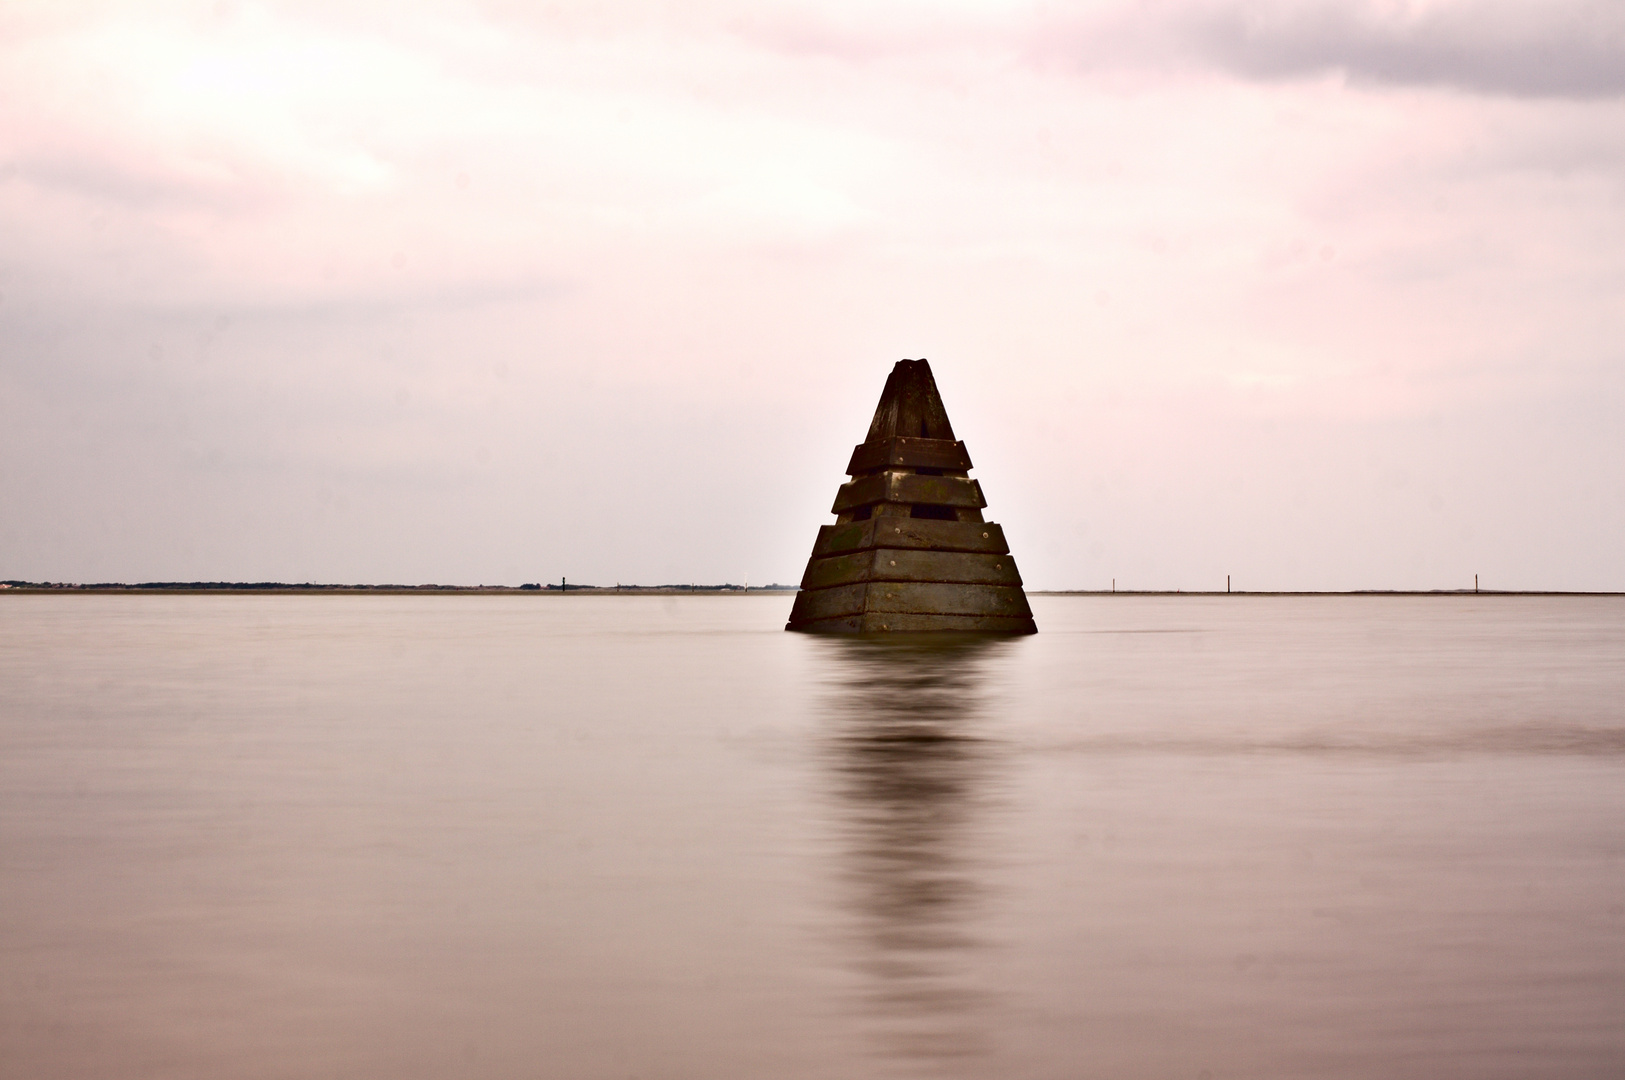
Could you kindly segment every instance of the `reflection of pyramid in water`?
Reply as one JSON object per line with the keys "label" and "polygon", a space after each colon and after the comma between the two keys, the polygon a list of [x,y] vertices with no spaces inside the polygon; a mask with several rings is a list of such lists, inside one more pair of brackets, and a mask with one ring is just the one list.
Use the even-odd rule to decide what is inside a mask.
{"label": "reflection of pyramid in water", "polygon": [[821,527],[786,629],[840,632],[957,630],[1020,634],[1037,632],[1018,574],[999,525],[983,521],[981,510],[986,504],[978,482],[967,475],[972,465],[963,443],[956,441],[927,361],[900,360],[888,377],[865,442],[855,448],[847,470],[852,479],[840,488],[833,507],[838,523]]}

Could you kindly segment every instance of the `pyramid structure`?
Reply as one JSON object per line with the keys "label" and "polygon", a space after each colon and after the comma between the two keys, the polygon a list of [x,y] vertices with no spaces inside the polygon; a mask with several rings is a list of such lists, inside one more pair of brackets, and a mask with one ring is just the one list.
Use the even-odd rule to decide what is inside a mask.
{"label": "pyramid structure", "polygon": [[838,522],[820,527],[786,630],[850,633],[945,631],[1028,634],[1037,632],[1020,577],[999,525],[983,520],[984,499],[979,482],[967,476],[972,464],[963,442],[956,439],[926,359],[899,361],[889,375],[865,441],[855,448],[846,471],[852,478],[839,489],[832,510]]}

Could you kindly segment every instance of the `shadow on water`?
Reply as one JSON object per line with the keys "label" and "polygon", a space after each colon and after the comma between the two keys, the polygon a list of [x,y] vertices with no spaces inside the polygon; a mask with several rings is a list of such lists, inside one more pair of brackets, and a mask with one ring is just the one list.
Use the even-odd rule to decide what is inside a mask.
{"label": "shadow on water", "polygon": [[987,734],[987,669],[993,657],[1016,643],[1006,638],[932,635],[826,640],[828,743],[833,799],[858,972],[864,983],[857,1006],[874,1031],[880,1051],[898,1063],[928,1067],[975,1060],[987,1051],[989,997],[974,986],[968,972],[973,952],[985,946],[974,927],[987,891],[988,870],[980,841],[988,805],[998,787],[999,745]]}

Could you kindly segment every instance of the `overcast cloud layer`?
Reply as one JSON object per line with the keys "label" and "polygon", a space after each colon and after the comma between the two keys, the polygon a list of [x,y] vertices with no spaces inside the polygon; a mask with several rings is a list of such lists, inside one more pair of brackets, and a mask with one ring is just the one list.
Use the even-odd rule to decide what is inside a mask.
{"label": "overcast cloud layer", "polygon": [[1625,7],[1597,3],[1210,3],[681,5],[6,5],[0,17],[0,578],[505,582],[795,581],[892,362],[926,355],[1030,587],[1245,588],[1471,587],[1625,589],[1625,434]]}
{"label": "overcast cloud layer", "polygon": [[[1551,3],[1483,2],[1381,4],[1285,0],[1274,3],[1229,3],[1167,9],[1167,30],[1196,54],[1244,77],[1289,78],[1339,71],[1356,82],[1444,87],[1491,94],[1588,98],[1617,96],[1625,91],[1625,6],[1593,0],[1557,0]],[[1152,27],[1152,41],[1164,37]]]}

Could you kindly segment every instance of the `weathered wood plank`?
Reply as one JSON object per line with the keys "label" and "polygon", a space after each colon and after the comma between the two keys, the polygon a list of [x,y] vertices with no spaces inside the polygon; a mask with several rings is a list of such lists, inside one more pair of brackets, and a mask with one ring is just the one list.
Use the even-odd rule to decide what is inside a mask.
{"label": "weathered wood plank", "polygon": [[875,552],[871,550],[865,552],[844,554],[809,561],[800,584],[802,591],[848,584],[862,583],[871,580]]}
{"label": "weathered wood plank", "polygon": [[882,548],[810,560],[801,583],[803,590],[868,581],[970,583],[1020,586],[1022,582],[1011,555]]}
{"label": "weathered wood plank", "polygon": [[1014,586],[931,583],[858,583],[798,592],[789,621],[794,624],[820,619],[870,613],[943,614],[1018,617],[1031,617],[1031,612],[1022,589]]}
{"label": "weathered wood plank", "polygon": [[852,480],[840,487],[831,512],[838,514],[852,508],[881,502],[981,508],[987,505],[977,481],[965,477],[933,476],[888,471]]}
{"label": "weathered wood plank", "polygon": [[817,633],[857,633],[863,631],[864,616],[860,615],[845,616],[797,622],[793,617],[786,625],[787,630],[803,631]]}
{"label": "weathered wood plank", "polygon": [[1010,635],[1033,634],[1038,631],[1031,617],[894,614],[871,614],[860,616],[848,616],[787,625],[786,629],[815,633],[937,633],[948,632]]}
{"label": "weathered wood plank", "polygon": [[972,468],[972,462],[962,441],[900,437],[896,437],[875,442],[866,442],[855,447],[847,468],[847,474],[854,476],[894,466],[937,469],[953,472],[966,472]]}
{"label": "weathered wood plank", "polygon": [[1035,634],[1037,630],[1032,616],[1001,616],[934,614],[871,613],[862,616],[859,622],[859,632],[970,632],[1012,634]]}
{"label": "weathered wood plank", "polygon": [[885,517],[821,527],[812,555],[814,559],[836,554],[866,550],[877,547],[976,552],[1005,555],[1009,550],[1002,528],[997,523],[970,523],[901,517]]}
{"label": "weathered wood plank", "polygon": [[914,583],[873,583],[868,585],[863,607],[866,613],[880,612],[1015,616],[1031,616],[1031,611],[1021,587],[969,584]]}
{"label": "weathered wood plank", "polygon": [[855,584],[830,588],[802,591],[796,595],[790,619],[792,625],[813,620],[863,614],[867,584]]}

